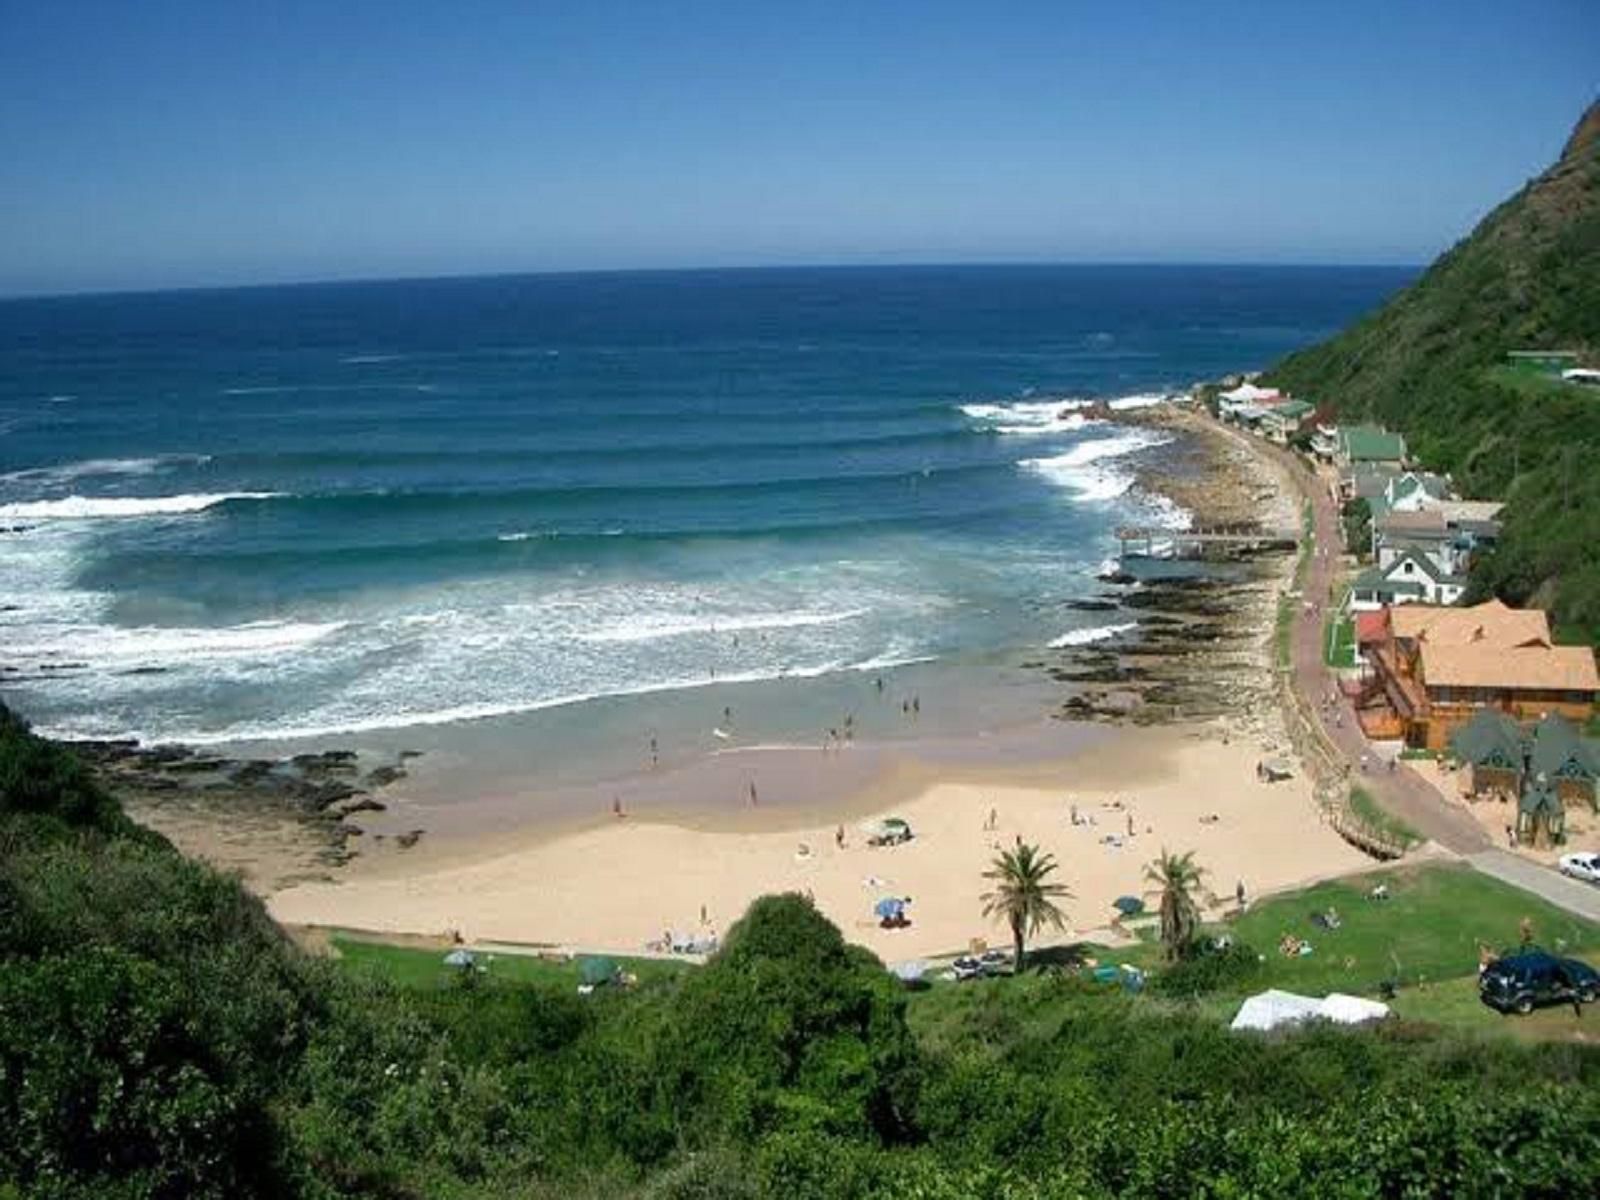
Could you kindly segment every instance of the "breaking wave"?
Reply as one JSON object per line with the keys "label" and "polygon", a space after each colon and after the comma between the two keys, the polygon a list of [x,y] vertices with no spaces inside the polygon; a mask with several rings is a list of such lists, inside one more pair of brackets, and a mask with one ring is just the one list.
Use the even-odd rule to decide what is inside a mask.
{"label": "breaking wave", "polygon": [[23,502],[0,505],[0,518],[28,520],[62,520],[121,519],[198,513],[231,501],[267,500],[282,494],[274,492],[230,492],[141,498],[129,497],[89,497],[74,495],[59,499]]}

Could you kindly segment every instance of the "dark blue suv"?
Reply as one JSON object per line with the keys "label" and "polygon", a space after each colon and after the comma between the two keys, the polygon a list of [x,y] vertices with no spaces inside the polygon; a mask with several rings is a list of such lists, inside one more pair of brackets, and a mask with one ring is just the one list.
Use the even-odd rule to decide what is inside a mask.
{"label": "dark blue suv", "polygon": [[1480,977],[1480,997],[1484,1003],[1502,1012],[1529,1013],[1535,1006],[1563,1003],[1590,1003],[1600,996],[1600,971],[1579,960],[1558,957],[1541,950],[1528,950],[1498,959],[1485,968]]}

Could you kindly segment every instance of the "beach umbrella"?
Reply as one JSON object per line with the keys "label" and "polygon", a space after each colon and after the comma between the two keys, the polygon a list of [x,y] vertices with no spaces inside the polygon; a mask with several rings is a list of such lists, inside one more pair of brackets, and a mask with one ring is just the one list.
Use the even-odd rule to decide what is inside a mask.
{"label": "beach umbrella", "polygon": [[471,951],[459,948],[447,954],[443,960],[445,965],[456,968],[468,968],[474,965],[475,957]]}
{"label": "beach umbrella", "polygon": [[897,897],[884,897],[877,902],[874,909],[875,914],[881,919],[891,919],[902,915],[905,907],[904,901]]}
{"label": "beach umbrella", "polygon": [[593,986],[611,982],[618,974],[617,964],[609,957],[592,957],[579,960],[579,980],[584,984]]}
{"label": "beach umbrella", "polygon": [[1142,899],[1135,896],[1125,895],[1119,897],[1113,902],[1113,906],[1124,916],[1134,916],[1143,912],[1145,907]]}

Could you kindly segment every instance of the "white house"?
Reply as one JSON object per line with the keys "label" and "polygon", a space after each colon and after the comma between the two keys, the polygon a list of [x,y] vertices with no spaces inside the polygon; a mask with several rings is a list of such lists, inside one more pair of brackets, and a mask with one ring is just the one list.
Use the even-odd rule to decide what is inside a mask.
{"label": "white house", "polygon": [[1445,573],[1424,552],[1413,550],[1395,552],[1388,561],[1363,571],[1352,583],[1348,605],[1354,612],[1371,612],[1389,606],[1410,603],[1449,605],[1456,603],[1464,593],[1467,581],[1464,577]]}

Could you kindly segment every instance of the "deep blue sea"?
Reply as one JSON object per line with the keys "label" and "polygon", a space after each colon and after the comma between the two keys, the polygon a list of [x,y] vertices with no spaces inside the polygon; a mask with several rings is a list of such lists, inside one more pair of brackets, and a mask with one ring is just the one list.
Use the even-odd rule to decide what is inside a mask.
{"label": "deep blue sea", "polygon": [[1180,391],[1195,380],[1256,367],[1339,328],[1412,278],[1411,270],[1143,266],[768,270],[499,277],[15,300],[0,305],[0,692],[48,733],[210,741],[354,733],[526,713],[617,712],[615,697],[683,698],[720,713],[726,690],[776,682],[798,697],[802,680],[861,686],[912,665],[999,671],[1056,640],[1090,637],[1093,618],[1060,603],[1090,591],[1122,517],[1181,522],[1183,514],[1132,486],[1137,455],[1159,452],[1159,435],[1087,419],[1069,401]]}

